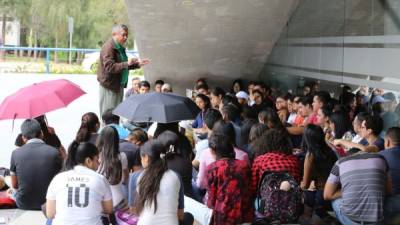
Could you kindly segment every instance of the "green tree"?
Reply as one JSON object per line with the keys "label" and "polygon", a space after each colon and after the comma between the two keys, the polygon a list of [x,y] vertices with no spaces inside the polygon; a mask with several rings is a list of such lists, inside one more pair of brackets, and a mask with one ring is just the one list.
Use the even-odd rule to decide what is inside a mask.
{"label": "green tree", "polygon": [[[111,37],[111,27],[117,23],[129,24],[125,4],[123,0],[50,0],[0,0],[0,15],[3,19],[8,17],[12,17],[20,21],[21,26],[27,30],[27,42],[30,47],[44,46],[53,47],[62,47],[67,48],[69,39],[68,32],[68,16],[74,17],[74,24],[73,47],[82,48],[99,48],[102,43]],[[128,47],[132,47],[134,42],[128,41]],[[59,57],[55,54],[54,60],[57,61]],[[131,30],[130,37],[134,36]],[[37,55],[35,51],[34,55],[35,59]],[[82,54],[78,54],[79,59]]]}
{"label": "green tree", "polygon": [[[46,32],[46,45],[52,46],[56,48],[61,47],[68,47],[68,17],[70,16],[74,18],[78,17],[80,15],[76,12],[80,12],[80,4],[84,1],[78,0],[67,0],[69,1],[61,0],[53,0],[48,3],[48,12],[45,18],[46,24],[45,22]],[[54,54],[54,61],[58,63],[58,55],[56,51]]]}

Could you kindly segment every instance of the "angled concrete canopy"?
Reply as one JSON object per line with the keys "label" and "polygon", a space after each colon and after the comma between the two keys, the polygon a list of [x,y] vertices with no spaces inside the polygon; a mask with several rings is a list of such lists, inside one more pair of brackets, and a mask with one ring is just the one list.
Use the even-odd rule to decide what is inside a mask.
{"label": "angled concrete canopy", "polygon": [[157,79],[163,79],[180,89],[193,86],[195,80],[200,77],[206,77],[209,81],[219,83],[223,85],[229,85],[236,78],[257,79],[260,72],[270,52],[295,8],[297,7],[299,0],[182,0],[178,1],[170,0],[126,0],[129,18],[141,57],[149,57],[152,63],[145,67],[145,77],[152,82]]}

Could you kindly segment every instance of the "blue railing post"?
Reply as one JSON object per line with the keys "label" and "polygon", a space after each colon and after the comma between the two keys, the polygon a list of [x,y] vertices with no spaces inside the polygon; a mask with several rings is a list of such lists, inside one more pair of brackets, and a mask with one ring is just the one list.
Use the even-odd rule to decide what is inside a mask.
{"label": "blue railing post", "polygon": [[[71,48],[73,49],[65,48],[49,48],[35,47],[37,48],[31,47],[12,47],[0,46],[0,51],[2,50],[6,51],[8,50],[12,50],[16,51],[19,50],[44,51],[46,52],[45,71],[48,75],[50,72],[50,62],[51,58],[50,55],[51,51],[67,52],[74,51],[78,51],[86,53],[100,52],[100,49],[87,49]],[[139,54],[138,53],[137,51],[127,50],[127,53],[135,54]]]}
{"label": "blue railing post", "polygon": [[46,73],[49,74],[50,72],[50,49],[47,49],[46,52],[46,60],[45,64],[46,68]]}

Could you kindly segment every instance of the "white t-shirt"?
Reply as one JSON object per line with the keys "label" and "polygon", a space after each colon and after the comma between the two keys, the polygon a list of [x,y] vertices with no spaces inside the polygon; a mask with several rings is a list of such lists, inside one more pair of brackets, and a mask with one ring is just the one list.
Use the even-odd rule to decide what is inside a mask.
{"label": "white t-shirt", "polygon": [[86,167],[77,165],[73,169],[56,175],[49,185],[46,198],[49,200],[56,200],[56,214],[52,224],[55,225],[102,225],[101,218],[103,209],[102,206],[102,201],[108,201],[112,199],[112,197],[109,183],[105,177]]}
{"label": "white t-shirt", "polygon": [[352,142],[354,143],[358,143],[356,144],[360,143],[363,138],[363,137],[357,134],[357,135],[353,137]]}
{"label": "white t-shirt", "polygon": [[292,124],[294,124],[295,120],[297,116],[297,113],[292,113],[294,112],[290,113],[290,114],[287,120],[287,123]]}
{"label": "white t-shirt", "polygon": [[[124,187],[122,183],[124,178],[124,174],[122,171],[122,178],[119,184],[113,185],[111,185],[111,189],[113,202],[113,207],[117,206],[123,199],[126,199],[127,201],[127,195],[123,193],[126,193],[126,191],[124,191]],[[119,157],[121,161],[122,169],[123,170],[128,169],[128,162],[127,157],[125,153],[121,152]]]}
{"label": "white t-shirt", "polygon": [[209,144],[208,139],[206,139],[199,141],[195,146],[196,153],[195,158],[195,159],[199,161],[202,153],[203,151],[209,148]]}
{"label": "white t-shirt", "polygon": [[[138,225],[152,225],[159,224],[178,225],[179,223],[177,215],[179,194],[180,188],[181,186],[180,179],[176,173],[171,170],[167,170],[164,174],[161,180],[159,192],[157,194],[157,210],[154,215],[154,202],[150,207],[146,204],[139,217]],[[138,183],[141,178],[142,174],[138,179]]]}

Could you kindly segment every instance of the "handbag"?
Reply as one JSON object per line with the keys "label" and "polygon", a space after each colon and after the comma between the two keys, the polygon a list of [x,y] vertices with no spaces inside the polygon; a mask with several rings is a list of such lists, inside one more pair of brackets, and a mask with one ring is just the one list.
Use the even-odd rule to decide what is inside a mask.
{"label": "handbag", "polygon": [[136,225],[138,221],[138,216],[130,213],[128,212],[130,211],[126,210],[119,209],[114,212],[116,224],[119,225]]}

